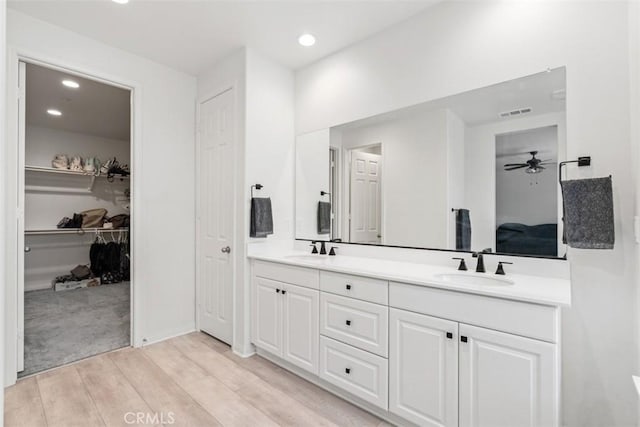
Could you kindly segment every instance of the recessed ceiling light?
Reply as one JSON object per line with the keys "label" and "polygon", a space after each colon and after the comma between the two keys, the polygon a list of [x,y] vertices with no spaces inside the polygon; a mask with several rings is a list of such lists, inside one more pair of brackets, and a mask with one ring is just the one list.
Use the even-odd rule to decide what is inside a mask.
{"label": "recessed ceiling light", "polygon": [[315,44],[316,40],[314,36],[310,34],[302,34],[298,39],[299,44],[303,46],[308,47],[312,46]]}
{"label": "recessed ceiling light", "polygon": [[72,80],[63,80],[62,83],[65,86],[71,88],[79,88],[79,84],[76,82]]}
{"label": "recessed ceiling light", "polygon": [[130,1],[128,0],[111,0],[114,2],[120,4],[126,4]]}
{"label": "recessed ceiling light", "polygon": [[48,108],[47,113],[54,116],[60,116],[62,115],[61,111],[54,109],[49,109]]}

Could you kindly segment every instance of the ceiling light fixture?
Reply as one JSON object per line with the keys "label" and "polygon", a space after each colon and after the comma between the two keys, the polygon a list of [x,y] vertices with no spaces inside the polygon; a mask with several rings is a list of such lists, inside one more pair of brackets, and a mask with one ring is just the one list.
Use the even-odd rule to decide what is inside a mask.
{"label": "ceiling light fixture", "polygon": [[80,85],[76,82],[72,80],[64,80],[63,79],[62,84],[67,87],[76,89],[79,88]]}
{"label": "ceiling light fixture", "polygon": [[316,41],[315,37],[312,35],[307,33],[300,36],[298,39],[299,44],[306,47],[309,47],[314,45]]}
{"label": "ceiling light fixture", "polygon": [[111,0],[114,2],[118,4],[126,4],[130,1],[128,0]]}
{"label": "ceiling light fixture", "polygon": [[56,116],[60,116],[62,115],[61,111],[54,109],[48,109],[47,112],[50,115]]}

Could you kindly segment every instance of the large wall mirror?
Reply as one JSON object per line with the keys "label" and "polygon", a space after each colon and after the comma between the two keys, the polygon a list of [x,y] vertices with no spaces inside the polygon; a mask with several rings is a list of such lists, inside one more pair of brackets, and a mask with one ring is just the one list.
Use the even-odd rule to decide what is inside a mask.
{"label": "large wall mirror", "polygon": [[562,243],[562,209],[558,181],[558,162],[565,159],[565,109],[566,101],[565,68],[559,68],[333,127],[298,136],[296,143],[296,239],[335,240],[348,243],[468,251],[478,251],[542,257],[564,257],[566,248]]}

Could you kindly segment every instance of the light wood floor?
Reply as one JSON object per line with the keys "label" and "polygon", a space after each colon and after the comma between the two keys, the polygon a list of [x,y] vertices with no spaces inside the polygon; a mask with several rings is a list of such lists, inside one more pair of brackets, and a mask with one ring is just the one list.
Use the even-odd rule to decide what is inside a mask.
{"label": "light wood floor", "polygon": [[[139,349],[129,348],[102,355],[21,380],[5,391],[5,426],[117,426],[136,425],[215,426],[387,426],[381,420],[258,356],[244,359],[233,354],[228,346],[202,333],[193,333]],[[144,423],[134,424],[138,413],[142,414]]]}

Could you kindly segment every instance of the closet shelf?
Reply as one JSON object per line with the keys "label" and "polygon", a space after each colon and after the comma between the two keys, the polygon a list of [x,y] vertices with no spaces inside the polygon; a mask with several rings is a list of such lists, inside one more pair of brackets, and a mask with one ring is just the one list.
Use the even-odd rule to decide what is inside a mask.
{"label": "closet shelf", "polygon": [[52,229],[39,229],[25,230],[25,235],[47,235],[66,234],[89,235],[97,233],[116,233],[127,232],[130,230],[127,228],[110,229],[102,228],[63,228],[61,229],[56,228]]}
{"label": "closet shelf", "polygon": [[[90,183],[87,190],[91,191],[92,190],[96,179],[107,179],[107,174],[96,175],[88,173],[81,171],[75,171],[63,169],[58,169],[50,167],[36,166],[25,166],[25,172],[32,172],[45,173],[56,174],[69,175],[83,177],[90,179]],[[114,179],[120,181],[129,180],[129,176],[118,175],[114,175]],[[31,189],[41,189],[39,187]]]}

